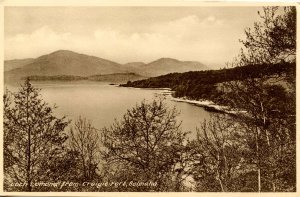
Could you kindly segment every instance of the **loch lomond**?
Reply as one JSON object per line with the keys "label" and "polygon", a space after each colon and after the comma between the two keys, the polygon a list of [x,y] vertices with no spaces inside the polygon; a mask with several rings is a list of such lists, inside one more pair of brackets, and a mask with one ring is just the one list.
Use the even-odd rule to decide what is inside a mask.
{"label": "loch lomond", "polygon": [[[93,126],[99,129],[110,126],[115,120],[120,120],[126,111],[134,107],[144,100],[150,102],[157,97],[164,97],[169,108],[175,107],[180,113],[177,118],[178,120],[182,122],[181,126],[184,131],[191,131],[190,137],[194,138],[196,135],[196,129],[204,119],[209,119],[211,112],[206,111],[202,108],[188,103],[174,101],[172,96],[170,94],[166,94],[167,91],[163,89],[145,89],[121,87],[102,82],[77,81],[69,82],[57,82],[53,81],[41,82],[33,82],[33,86],[41,89],[41,97],[51,106],[57,105],[57,108],[53,112],[59,116],[65,116],[73,122],[80,116],[87,118],[92,122]],[[7,84],[4,86],[14,93],[19,88],[19,84]]]}

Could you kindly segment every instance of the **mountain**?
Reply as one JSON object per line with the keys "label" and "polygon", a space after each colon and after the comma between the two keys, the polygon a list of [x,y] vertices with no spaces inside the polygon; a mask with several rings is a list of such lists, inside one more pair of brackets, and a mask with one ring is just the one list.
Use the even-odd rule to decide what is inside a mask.
{"label": "mountain", "polygon": [[140,75],[153,77],[170,73],[178,72],[179,73],[190,71],[197,71],[210,69],[208,67],[203,64],[199,62],[191,61],[180,61],[175,59],[169,58],[161,58],[157,60],[140,66],[139,66],[137,71]]}
{"label": "mountain", "polygon": [[35,59],[9,60],[5,62],[5,81],[14,81],[29,76],[78,76],[85,77],[93,75],[104,75],[118,73],[135,73],[139,76],[151,77],[177,72],[196,71],[208,69],[206,66],[198,62],[186,61],[181,61],[169,58],[162,58],[147,64],[140,62],[131,62],[123,65],[112,61],[93,56],[86,55],[66,50],[60,50],[49,54],[41,56]]}
{"label": "mountain", "polygon": [[69,51],[65,50],[60,50],[49,54],[41,56],[22,66],[8,71],[4,74],[6,79],[13,78],[13,79],[20,78],[31,75],[40,75],[44,76],[63,75],[88,76],[98,74],[104,74],[121,73],[127,71],[120,64],[107,60],[93,56],[90,56]]}
{"label": "mountain", "polygon": [[22,59],[8,60],[4,62],[4,71],[8,71],[12,70],[16,68],[19,68],[25,65],[32,63],[35,60],[32,58],[28,58],[26,59]]}
{"label": "mountain", "polygon": [[130,62],[123,65],[126,67],[131,68],[138,68],[146,64],[143,62]]}

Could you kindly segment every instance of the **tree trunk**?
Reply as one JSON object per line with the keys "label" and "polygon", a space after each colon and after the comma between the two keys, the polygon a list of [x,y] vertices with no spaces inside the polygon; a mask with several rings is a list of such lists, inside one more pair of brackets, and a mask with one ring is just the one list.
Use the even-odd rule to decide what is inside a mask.
{"label": "tree trunk", "polygon": [[221,189],[222,192],[225,192],[221,178],[220,177],[218,178]]}
{"label": "tree trunk", "polygon": [[272,182],[273,192],[276,192],[276,185],[274,181]]}
{"label": "tree trunk", "polygon": [[261,171],[259,166],[258,168],[258,172],[257,170],[258,174],[258,192],[261,192]]}
{"label": "tree trunk", "polygon": [[31,191],[31,179],[30,172],[31,158],[30,147],[31,143],[31,139],[30,134],[31,136],[30,128],[28,131],[28,149],[27,158],[28,156],[27,165],[27,191]]}
{"label": "tree trunk", "polygon": [[223,167],[222,166],[221,167],[222,163],[220,159],[220,155],[218,153],[217,157],[219,165],[218,168],[217,172],[218,174],[218,179],[221,189],[222,192],[224,192],[224,188],[221,178],[221,169],[219,169]]}
{"label": "tree trunk", "polygon": [[258,188],[258,192],[261,192],[261,170],[260,161],[259,146],[259,131],[257,127],[256,128],[256,148],[257,164],[257,172]]}
{"label": "tree trunk", "polygon": [[29,103],[28,98],[28,94],[29,94],[27,90],[26,105],[26,119],[28,126],[27,131],[28,139],[27,143],[28,141],[27,148],[27,167],[26,171],[27,175],[27,191],[29,191],[30,192],[32,188],[31,187],[31,178],[30,174],[31,160],[31,131],[30,126],[28,120],[29,122],[29,115],[28,108],[29,110],[28,101]]}

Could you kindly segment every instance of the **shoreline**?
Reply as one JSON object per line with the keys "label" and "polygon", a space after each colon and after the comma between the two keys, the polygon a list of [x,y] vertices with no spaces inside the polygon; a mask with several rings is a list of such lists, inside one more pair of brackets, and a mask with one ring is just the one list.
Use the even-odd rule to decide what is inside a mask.
{"label": "shoreline", "polygon": [[230,114],[234,115],[238,113],[244,113],[247,111],[242,111],[230,110],[228,106],[218,105],[213,102],[214,101],[206,100],[193,100],[189,99],[186,97],[178,97],[180,98],[173,97],[172,93],[175,92],[168,88],[160,88],[160,90],[164,90],[161,94],[166,96],[170,96],[171,97],[171,101],[188,103],[196,106],[204,108],[204,110],[211,112],[224,113]]}
{"label": "shoreline", "polygon": [[232,114],[230,115],[235,115],[239,113],[248,113],[245,111],[239,110],[241,111],[234,110],[230,110],[228,106],[226,106],[218,105],[211,101],[207,100],[192,100],[188,99],[185,97],[180,98],[176,98],[171,95],[171,100],[177,102],[183,102],[187,103],[200,107],[204,108],[204,110],[211,112],[223,113]]}
{"label": "shoreline", "polygon": [[[171,97],[170,99],[171,101],[188,103],[196,106],[204,108],[204,110],[211,112],[224,113],[231,114],[235,114],[239,112],[237,111],[232,111],[231,109],[230,111],[228,106],[224,106],[215,104],[213,101],[207,100],[192,100],[185,97],[181,97],[177,98],[172,95],[175,91],[172,91],[171,88],[136,88],[138,89],[158,90],[160,90],[163,92],[157,93],[165,96],[169,96]],[[130,88],[134,88],[136,87],[128,87]]]}
{"label": "shoreline", "polygon": [[191,100],[184,97],[178,98],[176,98],[172,96],[171,100],[177,102],[182,102],[192,104],[196,106],[204,108],[207,111],[211,112],[226,113],[231,114],[235,114],[236,112],[229,110],[227,106],[224,106],[218,105],[211,101],[207,100]]}

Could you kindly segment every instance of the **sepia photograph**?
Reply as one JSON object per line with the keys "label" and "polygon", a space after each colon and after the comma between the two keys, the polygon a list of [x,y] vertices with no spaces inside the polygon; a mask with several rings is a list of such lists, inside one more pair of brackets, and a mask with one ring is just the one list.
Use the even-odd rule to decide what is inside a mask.
{"label": "sepia photograph", "polygon": [[149,5],[115,6],[3,6],[4,47],[3,66],[3,164],[3,192],[204,192],[223,192],[266,193],[275,192],[296,193],[296,50],[297,4],[245,5],[224,5],[216,3],[212,6],[201,5],[189,6],[153,6]]}

